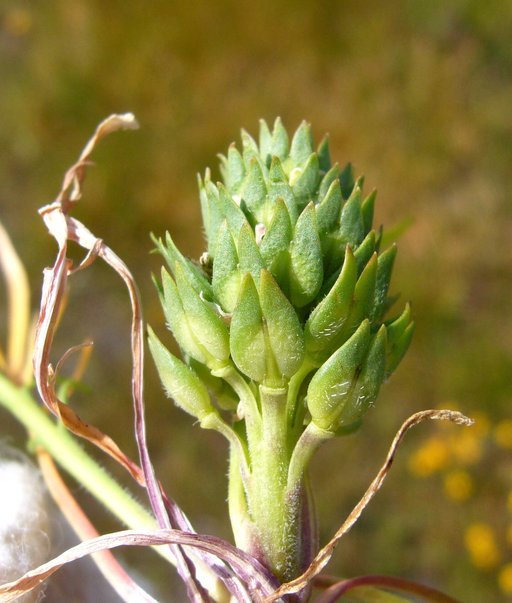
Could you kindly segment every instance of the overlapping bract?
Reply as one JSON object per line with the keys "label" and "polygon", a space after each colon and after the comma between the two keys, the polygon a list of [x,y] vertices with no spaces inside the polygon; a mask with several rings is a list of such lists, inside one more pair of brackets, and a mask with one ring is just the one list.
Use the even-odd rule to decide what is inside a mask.
{"label": "overlapping bract", "polygon": [[[198,372],[223,409],[233,407],[234,394],[211,373],[233,363],[249,382],[282,388],[298,373],[313,373],[306,395],[308,416],[319,428],[339,434],[357,425],[376,397],[383,381],[395,370],[410,343],[413,327],[408,304],[399,316],[383,322],[392,300],[387,296],[397,247],[380,250],[381,232],[372,229],[375,192],[363,196],[363,179],[355,180],[350,164],[343,169],[331,164],[327,137],[315,151],[309,124],[303,122],[290,140],[281,120],[277,119],[272,130],[261,120],[258,144],[247,132],[242,132],[242,151],[231,145],[226,156],[221,156],[222,183],[213,184],[209,170],[199,182],[202,213],[208,249],[200,265],[184,258],[167,234],[165,241],[155,241],[172,274],[163,269],[160,294],[167,321],[189,365]],[[159,365],[160,374],[165,383],[165,367]],[[174,370],[175,358],[167,370]]]}

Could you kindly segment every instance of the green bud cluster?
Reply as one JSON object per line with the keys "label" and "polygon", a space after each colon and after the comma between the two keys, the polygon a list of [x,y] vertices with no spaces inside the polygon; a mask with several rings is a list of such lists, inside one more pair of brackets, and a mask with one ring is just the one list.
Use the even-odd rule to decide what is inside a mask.
{"label": "green bud cluster", "polygon": [[256,393],[259,387],[285,388],[296,379],[297,400],[289,421],[300,421],[301,429],[310,421],[323,430],[336,434],[354,429],[377,397],[381,385],[397,367],[409,345],[414,328],[408,304],[400,315],[385,321],[385,317],[394,299],[387,295],[397,247],[381,250],[382,230],[372,228],[376,192],[363,196],[363,178],[355,179],[350,163],[342,169],[331,161],[327,137],[314,149],[310,125],[302,122],[291,140],[279,117],[271,129],[261,120],[258,143],[243,130],[241,151],[233,144],[221,159],[222,182],[214,183],[209,170],[199,181],[201,207],[208,250],[197,264],[182,256],[169,235],[155,243],[168,264],[158,288],[167,323],[182,351],[188,367],[168,353],[152,333],[151,348],[164,385],[178,404],[200,420],[213,409],[206,387],[221,409],[235,408],[237,397],[230,386],[217,376],[222,369],[233,365]]}

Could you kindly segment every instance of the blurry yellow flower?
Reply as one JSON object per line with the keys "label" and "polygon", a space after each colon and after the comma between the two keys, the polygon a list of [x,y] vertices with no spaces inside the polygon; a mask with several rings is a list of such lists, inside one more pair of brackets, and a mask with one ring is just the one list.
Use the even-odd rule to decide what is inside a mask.
{"label": "blurry yellow flower", "polygon": [[447,496],[453,500],[458,502],[462,502],[468,499],[473,494],[473,480],[466,470],[454,470],[446,474],[444,478],[444,489]]}
{"label": "blurry yellow flower", "polygon": [[508,529],[507,527],[506,538],[508,545],[512,547],[512,525],[509,525]]}
{"label": "blurry yellow flower", "polygon": [[512,563],[506,563],[501,569],[498,576],[498,581],[500,589],[506,594],[512,594]]}
{"label": "blurry yellow flower", "polygon": [[488,524],[482,523],[474,523],[467,528],[465,534],[465,544],[472,562],[475,567],[484,570],[490,569],[496,567],[500,561],[501,555],[497,545],[496,539],[493,530]]}
{"label": "blurry yellow flower", "polygon": [[512,420],[509,419],[500,421],[495,427],[493,435],[496,442],[498,446],[507,449],[512,449]]}
{"label": "blurry yellow flower", "polygon": [[483,452],[483,442],[481,434],[479,431],[472,429],[455,431],[450,439],[450,449],[456,459],[460,462],[466,465],[470,465],[476,463],[481,459]]}
{"label": "blurry yellow flower", "polygon": [[439,437],[432,437],[425,442],[420,448],[413,453],[409,459],[409,470],[418,477],[425,477],[431,475],[446,466],[449,458],[449,453],[446,441]]}

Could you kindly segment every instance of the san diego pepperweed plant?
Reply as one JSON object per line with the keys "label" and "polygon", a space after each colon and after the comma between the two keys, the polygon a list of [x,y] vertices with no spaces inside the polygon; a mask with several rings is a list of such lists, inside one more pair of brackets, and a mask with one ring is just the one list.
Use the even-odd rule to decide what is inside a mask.
{"label": "san diego pepperweed plant", "polygon": [[[409,346],[414,329],[409,304],[393,314],[389,286],[397,247],[382,248],[383,230],[373,228],[375,193],[363,194],[363,178],[356,179],[350,164],[342,169],[331,162],[327,137],[315,149],[309,124],[303,122],[291,138],[278,118],[271,129],[261,120],[258,144],[247,132],[242,132],[242,149],[233,144],[221,159],[222,183],[213,183],[209,170],[198,183],[207,249],[198,262],[185,258],[168,235],[153,241],[167,264],[156,283],[167,324],[182,351],[182,360],[172,355],[148,327],[149,347],[167,394],[204,428],[219,431],[229,442],[229,511],[236,547],[215,537],[196,534],[182,510],[169,498],[156,478],[146,442],[142,380],[142,314],[137,289],[128,268],[105,243],[69,214],[80,198],[89,157],[98,141],[111,131],[137,127],[133,115],[111,115],[98,129],[66,176],[56,201],[39,211],[60,249],[53,267],[46,270],[34,349],[35,384],[47,409],[74,434],[88,440],[116,459],[147,492],[154,517],[134,502],[72,439],[67,431],[58,428],[26,393],[0,375],[0,402],[30,429],[50,491],[84,542],[50,562],[0,588],[0,601],[10,601],[31,589],[64,564],[86,554],[123,545],[160,545],[159,552],[177,567],[191,601],[262,602],[311,600],[313,585],[325,588],[318,602],[334,602],[348,593],[357,600],[400,601],[408,594],[429,601],[454,601],[436,590],[399,579],[373,575],[332,582],[319,576],[336,546],[383,483],[405,431],[425,419],[446,419],[469,425],[470,420],[454,411],[422,411],[403,423],[376,478],[330,542],[320,549],[312,494],[307,472],[312,453],[325,441],[355,432],[376,400],[381,386],[397,367]],[[80,270],[101,258],[117,272],[127,287],[132,305],[133,408],[140,466],[124,454],[111,438],[80,418],[62,399],[56,386],[58,370],[69,353],[53,369],[49,361],[51,345],[73,266],[66,253],[69,240],[88,250]],[[64,486],[49,456],[80,481],[131,529],[98,537],[93,529],[81,529],[88,520]],[[96,562],[125,601],[154,601],[109,556]]]}

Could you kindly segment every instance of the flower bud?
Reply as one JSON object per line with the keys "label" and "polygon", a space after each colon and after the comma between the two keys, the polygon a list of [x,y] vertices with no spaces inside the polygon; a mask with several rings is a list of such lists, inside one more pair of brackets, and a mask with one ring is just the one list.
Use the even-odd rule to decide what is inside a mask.
{"label": "flower bud", "polygon": [[148,326],[148,339],[149,347],[162,383],[168,396],[172,398],[178,406],[201,421],[216,411],[211,402],[207,389],[194,371],[184,363],[169,352],[163,345],[152,330]]}

